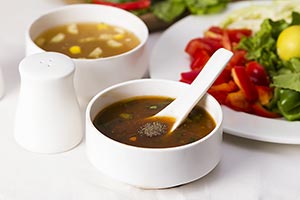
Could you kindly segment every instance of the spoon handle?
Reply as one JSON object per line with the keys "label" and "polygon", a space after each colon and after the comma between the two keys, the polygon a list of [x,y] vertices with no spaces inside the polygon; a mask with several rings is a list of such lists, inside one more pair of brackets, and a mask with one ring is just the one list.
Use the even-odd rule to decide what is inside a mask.
{"label": "spoon handle", "polygon": [[178,97],[168,106],[160,112],[155,115],[158,116],[172,116],[176,118],[176,120],[172,127],[170,131],[171,132],[177,128],[185,119],[193,108],[206,93],[211,86],[219,75],[223,70],[233,54],[232,52],[223,48],[220,48],[214,53],[201,71],[196,78],[185,92]]}

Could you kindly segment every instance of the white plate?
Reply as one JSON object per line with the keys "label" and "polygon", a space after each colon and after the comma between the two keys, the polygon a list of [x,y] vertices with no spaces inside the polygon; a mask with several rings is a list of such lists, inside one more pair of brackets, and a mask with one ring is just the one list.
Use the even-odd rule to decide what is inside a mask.
{"label": "white plate", "polygon": [[[232,3],[224,13],[215,15],[203,16],[189,16],[179,21],[164,32],[158,40],[153,49],[150,59],[149,72],[151,78],[156,78],[174,80],[180,80],[180,72],[188,71],[190,70],[189,65],[190,64],[188,55],[184,51],[184,49],[189,40],[196,37],[200,37],[204,30],[207,30],[210,26],[219,24],[230,11],[247,5],[251,2],[241,2],[239,3]],[[281,119],[270,119],[232,110],[227,107],[223,106],[224,118],[224,132],[230,134],[250,139],[275,143],[300,144],[300,122],[291,122]]]}

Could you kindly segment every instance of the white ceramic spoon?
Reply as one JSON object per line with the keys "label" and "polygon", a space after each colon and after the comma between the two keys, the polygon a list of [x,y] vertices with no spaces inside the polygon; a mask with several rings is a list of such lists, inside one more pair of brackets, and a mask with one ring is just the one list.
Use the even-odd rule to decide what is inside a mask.
{"label": "white ceramic spoon", "polygon": [[[206,93],[216,79],[223,70],[226,65],[232,56],[234,54],[230,51],[223,48],[216,51],[211,57],[196,78],[185,92],[177,98],[165,108],[152,117],[175,117],[175,122],[168,132],[174,131],[185,119],[193,108]],[[150,137],[160,135],[165,133],[165,129],[164,124],[158,122],[154,122],[148,126],[152,130],[156,131],[156,133],[152,133],[148,130],[142,132]]]}

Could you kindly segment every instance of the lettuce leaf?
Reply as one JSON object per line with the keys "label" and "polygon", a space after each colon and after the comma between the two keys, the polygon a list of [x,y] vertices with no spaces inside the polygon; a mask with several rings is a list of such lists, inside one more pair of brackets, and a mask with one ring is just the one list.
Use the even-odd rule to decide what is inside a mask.
{"label": "lettuce leaf", "polygon": [[153,5],[152,10],[153,8],[153,14],[157,17],[161,19],[166,22],[171,22],[184,13],[186,9],[186,5],[184,0],[165,0],[167,1],[162,1],[157,3]]}
{"label": "lettuce leaf", "polygon": [[167,0],[163,1],[160,1],[154,4],[153,3],[152,10],[153,14],[159,18],[166,22],[172,22],[182,15],[183,13],[187,12],[191,14],[198,15],[216,13],[221,11],[226,8],[227,4],[231,1],[229,0]]}
{"label": "lettuce leaf", "polygon": [[290,89],[295,91],[300,92],[300,73],[291,73],[287,74],[281,74],[273,77],[273,81],[272,85],[279,88]]}
{"label": "lettuce leaf", "polygon": [[247,55],[246,56],[248,60],[254,60],[262,64],[267,70],[271,75],[277,72],[282,66],[282,62],[279,58],[276,51],[276,43],[278,36],[282,30],[283,30],[290,25],[284,20],[274,21],[270,19],[265,19],[261,25],[260,30],[252,37],[242,39],[237,48],[239,49],[243,49],[247,51]]}
{"label": "lettuce leaf", "polygon": [[185,0],[187,7],[191,14],[195,14],[198,15],[216,13],[221,12],[227,5],[229,2],[229,0]]}

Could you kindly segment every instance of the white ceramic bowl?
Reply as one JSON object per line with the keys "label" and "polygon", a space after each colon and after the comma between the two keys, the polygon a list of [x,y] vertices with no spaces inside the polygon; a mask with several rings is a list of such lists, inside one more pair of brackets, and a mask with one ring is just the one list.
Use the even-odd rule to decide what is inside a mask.
{"label": "white ceramic bowl", "polygon": [[64,6],[49,12],[39,17],[31,23],[26,32],[26,55],[42,52],[44,52],[44,50],[37,46],[33,41],[40,33],[52,27],[75,22],[102,22],[122,27],[132,32],[140,39],[140,43],[137,47],[130,51],[119,55],[106,58],[92,59],[73,59],[75,63],[76,67],[74,79],[74,84],[80,102],[86,103],[98,92],[106,87],[110,86],[117,83],[133,79],[141,78],[145,74],[147,67],[147,62],[145,58],[144,48],[148,37],[148,31],[147,27],[141,19],[127,11],[109,6],[90,4],[79,4],[73,5]]}
{"label": "white ceramic bowl", "polygon": [[95,128],[92,122],[98,112],[113,103],[121,100],[136,96],[154,95],[171,97],[175,98],[189,86],[184,83],[166,80],[143,79],[125,82],[115,85],[104,90],[97,94],[89,103],[86,112],[86,145],[88,158],[94,166],[100,170],[105,174],[118,180],[138,187],[147,188],[167,188],[191,182],[202,177],[211,171],[217,165],[221,158],[222,126],[223,117],[221,107],[217,101],[211,95],[207,95],[198,103],[202,106],[209,112],[216,122],[216,127],[210,134],[199,140],[193,143],[177,147],[167,148],[146,148],[136,147],[124,144],[111,139],[104,135]]}

